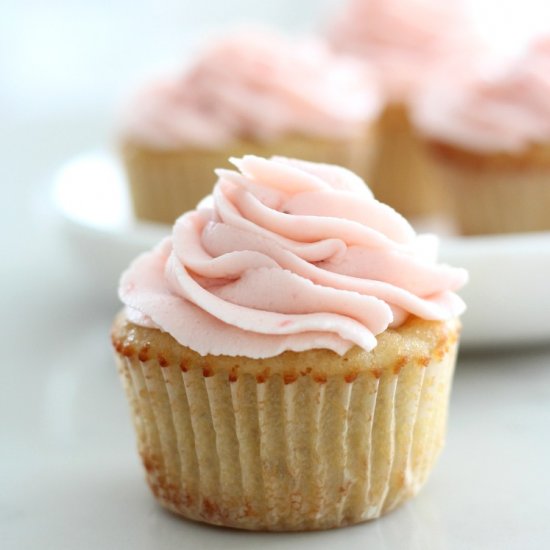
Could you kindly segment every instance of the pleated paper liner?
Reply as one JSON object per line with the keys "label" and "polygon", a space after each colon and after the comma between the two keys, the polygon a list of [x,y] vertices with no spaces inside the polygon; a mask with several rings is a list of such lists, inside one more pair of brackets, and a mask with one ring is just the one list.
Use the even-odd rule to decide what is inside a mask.
{"label": "pleated paper liner", "polygon": [[378,348],[369,353],[355,348],[342,357],[324,349],[299,353],[287,352],[275,358],[256,360],[239,357],[203,357],[177,343],[166,333],[133,325],[118,317],[112,333],[119,370],[130,402],[141,455],[151,490],[163,506],[188,518],[214,524],[253,530],[313,530],[343,526],[379,517],[412,496],[422,487],[442,446],[445,432],[448,400],[458,340],[458,322],[430,322],[413,319],[397,330],[389,330],[380,336]]}
{"label": "pleated paper liner", "polygon": [[122,145],[122,154],[128,177],[133,207],[136,217],[142,220],[172,224],[183,212],[194,209],[200,200],[211,192],[217,178],[214,173],[215,168],[230,168],[229,157],[240,157],[246,154],[252,154],[265,157],[276,155],[344,166],[364,177],[366,173],[370,154],[373,148],[373,134],[366,128],[362,135],[349,139],[333,140],[300,136],[293,136],[273,142],[239,141],[224,150],[195,149],[191,148],[171,151],[155,150],[129,141]]}
{"label": "pleated paper liner", "polygon": [[406,217],[418,217],[445,213],[447,206],[444,194],[429,162],[425,157],[425,153],[416,132],[409,119],[408,110],[406,105],[396,103],[387,105],[376,125],[377,139],[377,146],[367,181],[377,199],[391,206]]}
{"label": "pleated paper liner", "polygon": [[533,146],[525,151],[516,154],[500,153],[478,153],[466,151],[449,145],[434,143],[428,143],[426,147],[434,167],[449,197],[454,217],[460,232],[465,235],[543,231],[550,230],[550,147]]}

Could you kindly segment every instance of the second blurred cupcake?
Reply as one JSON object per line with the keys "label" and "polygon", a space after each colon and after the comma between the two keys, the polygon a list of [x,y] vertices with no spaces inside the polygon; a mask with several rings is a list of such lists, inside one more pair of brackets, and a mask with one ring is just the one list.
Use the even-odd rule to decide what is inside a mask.
{"label": "second blurred cupcake", "polygon": [[291,40],[267,30],[249,29],[228,34],[207,47],[181,75],[150,84],[125,109],[121,128],[123,156],[128,175],[135,215],[142,220],[172,223],[181,212],[193,208],[202,197],[211,191],[213,169],[227,164],[228,156],[241,156],[244,152],[267,156],[274,154],[298,157],[313,161],[339,164],[364,174],[371,138],[370,123],[378,114],[380,103],[379,94],[368,70],[351,59],[331,54],[322,42],[311,40]]}
{"label": "second blurred cupcake", "polygon": [[381,201],[388,203],[406,216],[421,216],[439,212],[444,198],[423,158],[423,152],[410,121],[410,103],[440,65],[460,66],[465,56],[474,46],[471,29],[462,2],[458,0],[351,0],[329,31],[330,40],[337,51],[353,55],[372,64],[381,83],[386,105],[377,124],[377,152],[367,181]]}
{"label": "second blurred cupcake", "polygon": [[460,231],[465,235],[550,230],[550,79],[550,39],[538,41],[514,60],[480,63],[468,78],[454,79],[449,75],[420,97],[415,109],[414,120],[425,138],[430,159],[446,184]]}

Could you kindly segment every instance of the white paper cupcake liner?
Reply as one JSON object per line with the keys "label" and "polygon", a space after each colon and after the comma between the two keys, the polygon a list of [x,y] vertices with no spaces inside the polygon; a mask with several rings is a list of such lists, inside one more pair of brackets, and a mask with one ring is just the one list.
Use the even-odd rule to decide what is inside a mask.
{"label": "white paper cupcake liner", "polygon": [[431,167],[416,131],[409,120],[408,108],[401,104],[389,104],[380,117],[377,127],[377,148],[367,180],[377,199],[391,206],[406,217],[420,217],[435,214],[439,215],[446,210],[447,206],[442,188]]}
{"label": "white paper cupcake liner", "polygon": [[416,493],[423,484],[443,444],[449,394],[456,350],[456,341],[425,356],[401,356],[390,365],[353,374],[318,375],[310,373],[290,377],[280,374],[229,373],[212,365],[171,362],[154,353],[146,360],[140,360],[139,354],[117,353],[118,365],[132,408],[139,449],[152,491],[163,506],[188,518],[215,524],[254,530],[300,530],[323,529],[356,523],[379,517]]}
{"label": "white paper cupcake liner", "polygon": [[216,181],[215,168],[232,168],[228,161],[229,157],[238,157],[249,154],[267,157],[277,155],[344,166],[365,177],[373,145],[373,136],[366,127],[364,134],[350,139],[332,140],[302,136],[291,136],[272,142],[258,142],[238,141],[224,149],[219,150],[197,149],[182,149],[178,151],[158,151],[131,143],[124,144],[122,151],[128,177],[133,208],[137,218],[144,220],[171,224],[184,212],[194,209],[202,198],[210,193]]}
{"label": "white paper cupcake liner", "polygon": [[442,181],[445,185],[456,221],[461,233],[467,235],[537,231],[550,231],[550,217],[548,213],[550,206],[550,166],[526,166],[505,168],[501,167],[482,166],[475,168],[455,162],[447,162],[443,159],[435,159],[435,166]]}

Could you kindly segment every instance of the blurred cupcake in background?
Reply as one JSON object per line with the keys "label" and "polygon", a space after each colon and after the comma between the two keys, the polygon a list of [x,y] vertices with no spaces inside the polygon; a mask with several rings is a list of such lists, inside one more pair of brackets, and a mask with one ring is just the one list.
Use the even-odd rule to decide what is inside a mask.
{"label": "blurred cupcake in background", "polygon": [[385,105],[377,126],[377,153],[368,177],[368,183],[380,200],[389,204],[406,216],[421,216],[439,212],[442,205],[442,195],[426,164],[414,130],[410,123],[410,103],[432,74],[442,65],[460,67],[478,43],[463,3],[459,0],[351,0],[327,33],[336,51],[353,55],[371,64],[379,78],[384,96]]}
{"label": "blurred cupcake in background", "polygon": [[418,98],[414,111],[414,121],[425,139],[430,159],[447,187],[460,231],[465,235],[550,230],[550,91],[550,37],[535,42],[514,59],[486,60],[473,69],[468,77],[456,79],[450,74],[441,74],[437,83],[428,88]]}
{"label": "blurred cupcake in background", "polygon": [[127,106],[121,120],[122,154],[127,171],[135,214],[139,219],[171,223],[184,211],[194,208],[200,199],[211,191],[214,168],[228,166],[227,158],[248,153],[269,156],[273,154],[298,157],[312,161],[339,164],[364,174],[372,137],[371,124],[380,111],[381,99],[373,77],[367,68],[355,60],[334,54],[320,39],[291,39],[264,28],[250,28],[232,32],[210,43],[181,74],[148,84]]}

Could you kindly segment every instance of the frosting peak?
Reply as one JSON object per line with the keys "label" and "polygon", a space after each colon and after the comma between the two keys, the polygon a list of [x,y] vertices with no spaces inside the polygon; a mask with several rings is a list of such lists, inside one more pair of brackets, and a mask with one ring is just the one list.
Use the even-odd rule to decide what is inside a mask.
{"label": "frosting peak", "polygon": [[174,225],[173,234],[152,251],[140,256],[122,276],[119,293],[131,321],[156,327],[168,332],[179,342],[203,354],[243,355],[256,358],[273,356],[288,350],[326,348],[342,354],[355,344],[369,351],[376,346],[376,336],[391,326],[399,326],[410,314],[432,320],[448,319],[462,313],[465,304],[453,293],[468,279],[465,271],[436,263],[437,240],[430,236],[418,236],[402,216],[376,199],[360,178],[343,168],[277,157],[270,159],[246,156],[232,161],[239,171],[218,170],[219,178],[212,195],[203,200],[196,210],[182,215]]}
{"label": "frosting peak", "polygon": [[380,106],[379,94],[372,76],[366,68],[353,59],[333,54],[323,42],[315,38],[293,40],[266,29],[241,29],[218,39],[205,48],[182,76],[151,84],[129,105],[123,118],[123,133],[133,139],[162,149],[189,146],[212,148],[225,146],[235,140],[246,139],[270,140],[291,133],[338,138],[354,137],[361,132],[364,124],[376,116]]}

